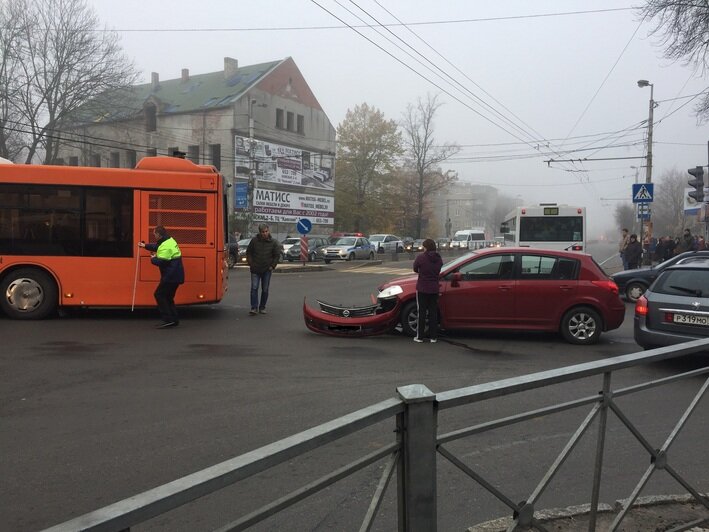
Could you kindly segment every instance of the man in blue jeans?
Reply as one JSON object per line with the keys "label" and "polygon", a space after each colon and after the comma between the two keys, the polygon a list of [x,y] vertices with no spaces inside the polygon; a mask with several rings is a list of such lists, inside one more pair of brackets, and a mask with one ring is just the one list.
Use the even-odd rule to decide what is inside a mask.
{"label": "man in blue jeans", "polygon": [[[250,242],[246,251],[246,255],[251,274],[250,307],[249,315],[265,314],[271,276],[273,271],[277,266],[281,253],[280,243],[271,237],[269,225],[261,223],[258,227],[259,232]],[[259,283],[261,287],[260,303],[258,293]]]}

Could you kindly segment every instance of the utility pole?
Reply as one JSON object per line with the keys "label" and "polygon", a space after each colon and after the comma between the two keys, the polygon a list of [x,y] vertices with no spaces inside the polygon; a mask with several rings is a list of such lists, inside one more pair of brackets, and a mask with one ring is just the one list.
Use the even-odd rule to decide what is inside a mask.
{"label": "utility pole", "polygon": [[[654,109],[655,105],[654,98],[654,85],[646,80],[638,80],[637,85],[641,88],[649,86],[650,92],[648,126],[647,148],[646,165],[646,184],[652,183],[652,165],[653,123]],[[650,211],[647,218],[643,222],[645,228],[643,237],[643,244],[647,241],[649,250],[652,237],[653,226]],[[648,256],[650,265],[653,261]]]}
{"label": "utility pole", "polygon": [[255,197],[255,192],[257,184],[256,176],[255,153],[254,127],[253,110],[253,104],[257,101],[249,97],[248,109],[249,131],[249,189],[250,195],[249,202],[249,225],[253,224],[255,216],[255,207],[254,203]]}

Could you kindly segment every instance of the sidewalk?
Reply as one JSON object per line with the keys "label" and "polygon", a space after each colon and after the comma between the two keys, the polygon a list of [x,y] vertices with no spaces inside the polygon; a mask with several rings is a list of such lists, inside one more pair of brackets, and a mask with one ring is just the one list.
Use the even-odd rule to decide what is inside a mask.
{"label": "sidewalk", "polygon": [[[625,532],[661,532],[676,529],[693,532],[709,532],[709,509],[698,503],[689,495],[667,495],[638,498],[630,511],[625,517],[618,530]],[[535,515],[542,525],[549,531],[582,532],[588,531],[590,505],[581,505],[562,509],[542,510]],[[616,515],[620,512],[625,501],[616,501],[614,505],[600,504],[597,516],[596,531],[608,531]],[[511,517],[506,517],[479,524],[469,528],[467,532],[505,532],[513,521]],[[702,496],[709,501],[709,492]],[[690,524],[690,528],[679,528]],[[539,530],[532,526],[531,531]]]}

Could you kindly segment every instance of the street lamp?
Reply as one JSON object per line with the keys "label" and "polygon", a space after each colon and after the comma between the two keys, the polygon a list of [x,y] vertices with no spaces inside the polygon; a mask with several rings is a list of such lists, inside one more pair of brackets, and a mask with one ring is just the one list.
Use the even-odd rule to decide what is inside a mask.
{"label": "street lamp", "polygon": [[[654,85],[647,80],[638,80],[637,84],[639,88],[650,87],[649,113],[648,122],[647,148],[646,163],[646,183],[652,183],[652,146],[653,124],[653,115],[655,104],[653,94]],[[652,236],[652,231],[651,210],[646,218],[643,222],[645,226],[645,233],[642,240],[646,240],[649,246]],[[651,263],[651,257],[648,257]]]}

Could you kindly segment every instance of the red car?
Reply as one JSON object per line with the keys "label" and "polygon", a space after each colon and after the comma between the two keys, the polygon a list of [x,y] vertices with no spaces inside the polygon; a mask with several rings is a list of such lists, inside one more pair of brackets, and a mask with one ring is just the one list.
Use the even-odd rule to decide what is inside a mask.
{"label": "red car", "polygon": [[[618,328],[624,320],[625,306],[620,298],[616,284],[607,276],[590,255],[572,252],[527,248],[484,248],[462,256],[444,265],[440,277],[439,317],[441,329],[515,330],[559,332],[569,342],[575,344],[592,344],[598,341],[601,332]],[[319,309],[312,308],[304,301],[303,311],[306,326],[313,331],[334,336],[364,336],[386,333],[400,324],[405,335],[415,336],[417,325],[416,286],[417,275],[413,275],[384,283],[375,301],[367,307],[341,307],[318,301]]]}

